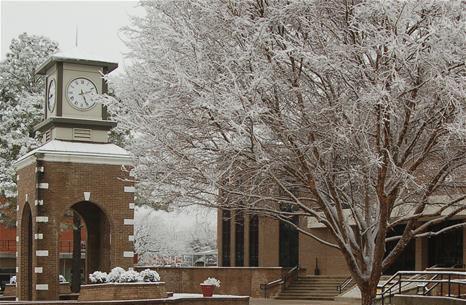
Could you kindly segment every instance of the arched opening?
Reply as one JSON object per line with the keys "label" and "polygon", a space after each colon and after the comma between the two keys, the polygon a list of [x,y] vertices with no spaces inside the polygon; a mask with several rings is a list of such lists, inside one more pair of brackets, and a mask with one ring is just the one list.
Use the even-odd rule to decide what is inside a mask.
{"label": "arched opening", "polygon": [[104,211],[95,204],[88,201],[84,201],[72,205],[66,212],[60,225],[61,229],[59,247],[60,267],[60,271],[71,284],[72,292],[79,292],[80,285],[88,280],[88,274],[98,271],[109,271],[110,267],[110,243],[111,233],[110,223]]}
{"label": "arched opening", "polygon": [[20,300],[32,300],[32,274],[33,276],[32,267],[33,254],[32,245],[32,236],[33,232],[32,223],[32,214],[31,209],[28,203],[26,202],[23,209],[21,220],[21,234],[20,255],[22,260],[21,265],[26,270],[21,270],[20,276],[20,280],[22,284],[20,288]]}

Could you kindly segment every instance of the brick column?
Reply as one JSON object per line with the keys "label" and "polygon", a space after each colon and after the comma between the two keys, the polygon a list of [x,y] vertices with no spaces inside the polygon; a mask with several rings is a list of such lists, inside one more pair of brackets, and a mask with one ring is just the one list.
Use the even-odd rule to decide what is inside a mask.
{"label": "brick column", "polygon": [[422,237],[420,238],[416,238],[415,241],[415,269],[416,271],[420,271],[425,270],[428,266],[428,242],[427,238]]}
{"label": "brick column", "polygon": [[236,227],[236,212],[232,211],[231,213],[230,230],[230,266],[235,268],[236,264],[236,230],[235,225]]}
{"label": "brick column", "polygon": [[244,267],[249,267],[250,250],[249,246],[250,242],[249,244],[250,233],[249,235],[250,220],[251,216],[247,214],[245,214],[244,217]]}
{"label": "brick column", "polygon": [[466,227],[463,227],[463,245],[462,243],[463,247],[463,268],[466,268]]}
{"label": "brick column", "polygon": [[218,266],[222,267],[223,265],[223,227],[222,223],[223,219],[222,214],[223,213],[221,209],[217,209],[217,252],[218,250],[217,262]]}
{"label": "brick column", "polygon": [[278,220],[271,219],[266,217],[259,217],[259,267],[275,267],[279,266],[279,224]]}

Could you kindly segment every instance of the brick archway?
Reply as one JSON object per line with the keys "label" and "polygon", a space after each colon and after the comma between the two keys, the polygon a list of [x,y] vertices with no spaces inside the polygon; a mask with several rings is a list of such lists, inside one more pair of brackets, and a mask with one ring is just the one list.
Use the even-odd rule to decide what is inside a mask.
{"label": "brick archway", "polygon": [[87,234],[86,243],[85,279],[87,282],[87,274],[93,273],[95,271],[110,271],[111,267],[111,263],[110,259],[111,255],[110,249],[113,224],[104,209],[97,204],[90,201],[81,201],[70,206],[69,209],[79,214],[85,225]]}
{"label": "brick archway", "polygon": [[[20,266],[22,272],[17,274],[17,291],[23,300],[32,300],[33,298],[32,292],[33,264],[33,234],[32,211],[30,206],[28,202],[26,202],[23,207],[21,214],[20,223],[20,238],[21,242],[18,248],[18,254],[25,258],[24,262]],[[23,285],[19,284],[23,282]]]}

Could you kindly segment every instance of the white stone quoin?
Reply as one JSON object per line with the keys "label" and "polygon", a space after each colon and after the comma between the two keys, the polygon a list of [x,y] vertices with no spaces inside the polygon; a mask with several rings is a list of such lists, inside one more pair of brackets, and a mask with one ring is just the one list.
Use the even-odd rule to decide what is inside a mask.
{"label": "white stone quoin", "polygon": [[36,284],[36,290],[48,290],[48,284]]}
{"label": "white stone quoin", "polygon": [[48,250],[37,250],[36,252],[36,256],[41,257],[48,257],[49,253],[48,254]]}
{"label": "white stone quoin", "polygon": [[90,200],[91,192],[84,192],[84,198],[87,202],[88,201]]}

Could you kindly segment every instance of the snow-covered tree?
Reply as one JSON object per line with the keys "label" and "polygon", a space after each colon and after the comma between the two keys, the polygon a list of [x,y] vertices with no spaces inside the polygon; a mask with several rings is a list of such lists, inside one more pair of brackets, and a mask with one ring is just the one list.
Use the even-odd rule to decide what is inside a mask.
{"label": "snow-covered tree", "polygon": [[[44,80],[35,74],[36,67],[45,60],[48,56],[56,51],[58,47],[57,43],[43,36],[29,35],[24,33],[13,39],[6,55],[6,59],[0,63],[0,190],[0,196],[6,196],[10,205],[16,194],[15,172],[11,165],[19,156],[27,152],[38,143],[33,132],[33,126],[41,121],[43,117]],[[4,215],[0,209],[0,222]]]}
{"label": "snow-covered tree", "polygon": [[[113,110],[120,124],[133,130],[134,137],[130,147],[137,161],[134,172],[139,183],[157,205],[198,204],[245,211],[277,218],[293,225],[290,219],[295,215],[324,224],[334,238],[325,240],[303,227],[296,227],[302,233],[342,252],[353,278],[361,290],[363,305],[372,304],[382,271],[392,264],[408,243],[417,236],[432,234],[430,226],[448,219],[464,209],[464,172],[466,159],[465,88],[466,79],[464,37],[465,18],[462,1],[418,0],[373,0],[369,1],[321,0],[296,1],[262,0],[163,0],[143,3],[147,13],[146,17],[134,19],[133,27],[126,29],[132,62],[117,92],[122,100]],[[387,234],[398,224],[405,224],[403,234],[389,237],[397,245],[386,254]]]}

